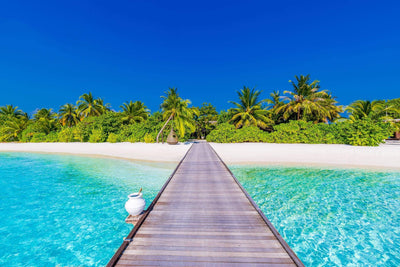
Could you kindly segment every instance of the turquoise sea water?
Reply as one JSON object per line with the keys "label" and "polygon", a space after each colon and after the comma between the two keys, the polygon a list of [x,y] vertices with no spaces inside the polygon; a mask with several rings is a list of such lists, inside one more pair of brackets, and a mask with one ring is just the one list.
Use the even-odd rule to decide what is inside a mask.
{"label": "turquoise sea water", "polygon": [[123,222],[127,215],[124,206],[128,195],[142,187],[147,204],[151,202],[177,164],[161,164],[139,163],[122,160],[73,156],[26,153],[0,153],[0,266],[104,266],[121,244],[124,237],[128,234],[132,227]]}
{"label": "turquoise sea water", "polygon": [[279,232],[303,262],[307,266],[400,266],[400,172],[371,171],[354,169],[340,169],[283,167],[229,166],[235,175]]}

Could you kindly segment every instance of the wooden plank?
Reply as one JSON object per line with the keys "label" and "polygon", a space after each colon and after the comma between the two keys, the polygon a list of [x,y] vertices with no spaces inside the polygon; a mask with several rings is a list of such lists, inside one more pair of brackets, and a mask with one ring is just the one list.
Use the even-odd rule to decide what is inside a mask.
{"label": "wooden plank", "polygon": [[[202,262],[196,261],[198,262],[182,261],[178,262],[174,261],[169,261],[161,260],[163,261],[149,260],[136,260],[134,261],[121,259],[118,263],[119,266],[154,266],[177,267],[185,267],[189,266],[194,267],[215,266],[222,267],[265,267],[265,263],[235,263],[231,262],[227,263],[219,262],[217,264],[213,263]],[[290,267],[297,266],[294,264],[277,264],[269,263],[268,266],[271,267]]]}
{"label": "wooden plank", "polygon": [[221,262],[226,263],[232,262],[237,263],[263,263],[267,264],[272,263],[279,263],[288,264],[293,263],[293,260],[289,258],[271,258],[249,257],[223,257],[213,256],[205,257],[191,256],[157,255],[128,255],[124,254],[121,258],[123,260],[133,260],[133,266],[135,266],[134,261],[139,260],[148,260],[169,261],[173,261],[178,262],[183,261],[204,262],[217,263]]}
{"label": "wooden plank", "polygon": [[182,250],[176,251],[166,250],[160,249],[162,250],[154,250],[142,249],[129,249],[124,252],[124,255],[143,255],[166,256],[179,256],[202,257],[242,257],[263,258],[267,258],[286,259],[291,257],[285,252],[271,252],[273,253],[267,252],[251,252],[245,251],[247,252],[217,251],[204,251]]}
{"label": "wooden plank", "polygon": [[264,232],[260,233],[252,232],[234,232],[228,231],[230,232],[222,231],[210,231],[206,232],[202,231],[173,231],[155,230],[147,228],[141,230],[141,234],[157,234],[162,235],[160,234],[179,235],[199,235],[204,236],[208,235],[215,236],[274,236],[272,232]]}
{"label": "wooden plank", "polygon": [[252,235],[232,235],[228,236],[224,235],[204,235],[200,233],[191,235],[187,234],[170,234],[166,233],[162,234],[142,234],[141,232],[136,235],[137,237],[148,238],[159,240],[166,239],[181,239],[190,240],[188,241],[189,243],[191,239],[214,240],[216,239],[221,240],[231,241],[238,240],[242,241],[247,240],[272,240],[276,239],[274,235],[250,236]]}
{"label": "wooden plank", "polygon": [[246,252],[250,251],[255,252],[266,252],[270,253],[275,252],[284,253],[285,251],[283,248],[279,247],[270,248],[266,247],[248,247],[244,246],[230,247],[219,247],[215,246],[211,247],[201,246],[176,246],[178,245],[162,246],[157,244],[147,245],[147,246],[136,243],[134,246],[127,248],[127,250],[138,249],[156,250],[175,251],[188,251],[186,250],[195,251],[211,251],[218,252],[216,251],[233,252]]}
{"label": "wooden plank", "polygon": [[155,245],[172,246],[170,245],[179,246],[195,246],[218,247],[252,247],[275,248],[282,248],[281,244],[276,240],[272,239],[273,240],[264,240],[264,242],[259,242],[259,240],[242,240],[239,242],[233,242],[230,240],[211,240],[207,239],[199,240],[191,240],[189,243],[187,240],[179,239],[173,239],[153,240],[146,238],[141,238],[139,237],[134,239],[131,243],[131,246],[127,249],[133,248],[134,245],[142,245],[144,246]]}
{"label": "wooden plank", "polygon": [[128,237],[129,246],[119,250],[119,254],[113,257],[117,261],[107,266],[245,266],[277,265],[282,266],[303,266],[301,262],[290,249],[273,227],[270,226],[257,207],[217,155],[206,142],[193,144],[151,206],[150,210],[144,214],[140,224],[134,228]]}

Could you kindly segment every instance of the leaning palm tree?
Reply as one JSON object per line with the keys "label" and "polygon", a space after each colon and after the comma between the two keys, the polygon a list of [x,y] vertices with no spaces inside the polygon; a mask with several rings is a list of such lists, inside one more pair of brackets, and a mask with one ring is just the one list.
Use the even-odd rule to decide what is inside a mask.
{"label": "leaning palm tree", "polygon": [[80,120],[79,114],[78,114],[76,106],[75,106],[72,104],[68,103],[60,107],[59,114],[60,123],[64,126],[72,127],[73,126],[77,124]]}
{"label": "leaning palm tree", "polygon": [[392,105],[388,105],[381,101],[377,100],[373,101],[363,100],[357,100],[349,105],[346,109],[350,114],[349,119],[353,121],[367,117],[368,117],[374,120],[382,119],[383,120],[389,120],[393,118],[389,114],[397,113],[396,112]]}
{"label": "leaning palm tree", "polygon": [[78,113],[82,115],[82,117],[95,116],[97,116],[103,114],[109,108],[108,104],[104,105],[102,99],[95,99],[90,91],[88,94],[84,94],[79,97],[81,98],[77,101],[78,109]]}
{"label": "leaning palm tree", "polygon": [[0,109],[0,115],[1,115],[5,116],[9,118],[20,117],[24,116],[24,114],[21,110],[20,111],[16,105],[15,107],[12,105],[7,105],[5,106],[1,106]]}
{"label": "leaning palm tree", "polygon": [[166,92],[166,96],[161,96],[164,100],[161,106],[162,111],[163,115],[163,119],[167,121],[165,123],[159,132],[155,141],[159,142],[159,137],[160,135],[171,120],[173,121],[173,125],[178,129],[180,136],[184,136],[187,127],[190,131],[194,131],[195,129],[194,115],[199,115],[198,109],[190,108],[189,106],[191,102],[188,100],[184,100],[180,98],[177,92],[177,88],[168,88],[170,89]]}
{"label": "leaning palm tree", "polygon": [[146,120],[149,116],[150,111],[149,111],[142,101],[134,101],[136,102],[129,101],[131,102],[126,102],[121,105],[120,107],[122,108],[123,112],[122,111],[123,116],[122,119],[124,123],[129,123],[127,124],[138,122],[142,122]]}
{"label": "leaning palm tree", "polygon": [[272,126],[273,122],[268,116],[269,112],[261,107],[265,100],[259,100],[260,91],[253,89],[244,86],[243,89],[237,92],[240,101],[238,102],[228,101],[236,106],[236,108],[231,109],[233,116],[230,122],[233,122],[236,128],[240,128],[244,126],[251,126],[249,125],[257,126],[263,129],[267,129],[268,127]]}

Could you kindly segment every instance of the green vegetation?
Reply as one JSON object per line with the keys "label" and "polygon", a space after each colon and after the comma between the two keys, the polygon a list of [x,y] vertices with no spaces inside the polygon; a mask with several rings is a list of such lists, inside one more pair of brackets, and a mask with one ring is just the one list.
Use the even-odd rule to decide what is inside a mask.
{"label": "green vegetation", "polygon": [[[31,118],[16,106],[8,105],[0,107],[0,142],[126,142],[153,142],[164,141],[171,128],[176,131],[181,142],[194,138],[223,143],[248,142],[329,144],[345,144],[363,146],[375,146],[400,129],[398,120],[400,116],[400,99],[367,101],[359,99],[343,109],[328,90],[321,90],[319,80],[311,81],[310,75],[295,76],[295,81],[289,81],[292,87],[292,91],[284,91],[283,95],[278,91],[273,91],[266,100],[261,97],[262,92],[245,86],[237,94],[239,98],[235,101],[229,101],[234,107],[218,113],[215,107],[209,103],[204,103],[199,107],[192,107],[190,100],[181,98],[176,88],[169,88],[162,97],[161,110],[153,113],[140,101],[127,101],[120,106],[121,111],[112,111],[110,105],[104,103],[103,99],[94,97],[90,92],[79,97],[76,104],[68,103],[61,106],[58,113],[46,108],[37,109]],[[342,116],[344,111],[348,114],[348,118]]]}
{"label": "green vegetation", "polygon": [[248,87],[243,87],[242,91],[238,91],[239,103],[232,101],[229,102],[236,106],[236,107],[232,109],[232,117],[230,121],[234,124],[236,128],[240,128],[248,126],[257,126],[262,129],[266,129],[270,128],[273,124],[272,120],[269,115],[269,111],[263,108],[262,105],[265,100],[260,100],[259,96],[261,92],[254,89],[254,87],[251,91]]}
{"label": "green vegetation", "polygon": [[163,117],[166,121],[161,129],[157,135],[156,141],[159,142],[159,137],[163,132],[170,121],[172,121],[171,127],[177,129],[181,137],[185,136],[186,131],[195,132],[194,116],[199,115],[199,111],[195,108],[190,108],[189,105],[191,104],[190,100],[184,100],[180,98],[176,88],[168,88],[170,89],[166,92],[166,96],[161,96],[164,100],[161,105]]}
{"label": "green vegetation", "polygon": [[355,122],[347,121],[335,124],[316,123],[299,120],[295,120],[274,126],[274,130],[271,132],[264,131],[254,126],[237,129],[232,125],[225,123],[218,125],[216,129],[207,136],[207,141],[212,142],[227,143],[250,142],[285,143],[331,144],[345,144],[361,146],[377,146],[394,131],[393,127],[389,123],[379,122],[374,123],[371,119],[367,118]]}

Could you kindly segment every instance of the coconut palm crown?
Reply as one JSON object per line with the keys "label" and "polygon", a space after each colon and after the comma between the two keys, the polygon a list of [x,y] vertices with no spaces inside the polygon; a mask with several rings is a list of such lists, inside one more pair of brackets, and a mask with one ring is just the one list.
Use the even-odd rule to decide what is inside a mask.
{"label": "coconut palm crown", "polygon": [[123,117],[122,118],[123,122],[130,124],[130,123],[141,122],[145,121],[149,117],[150,111],[144,104],[144,103],[140,101],[134,101],[136,102],[129,101],[131,102],[126,102],[121,105]]}
{"label": "coconut palm crown", "polygon": [[21,111],[23,110],[18,109],[18,106],[8,105],[4,106],[1,106],[0,109],[0,115],[7,116],[5,117],[11,118],[16,117],[20,117],[26,115]]}
{"label": "coconut palm crown", "polygon": [[80,100],[77,101],[78,109],[78,113],[82,115],[82,117],[94,116],[98,116],[105,113],[105,112],[109,110],[109,104],[104,104],[104,101],[101,99],[95,99],[92,94],[91,92],[87,93],[86,95],[86,93],[80,96]]}
{"label": "coconut palm crown", "polygon": [[336,106],[337,103],[327,90],[320,90],[319,80],[310,81],[310,75],[300,75],[300,77],[295,75],[296,82],[289,80],[293,87],[293,91],[285,91],[283,92],[289,96],[284,96],[285,104],[274,110],[277,113],[283,112],[283,118],[286,120],[290,119],[305,120],[317,122],[327,122],[336,118],[339,117],[339,114],[342,110],[341,106]]}
{"label": "coconut palm crown", "polygon": [[237,107],[231,109],[233,116],[230,121],[234,124],[236,128],[240,128],[246,126],[251,126],[249,125],[257,126],[263,129],[267,129],[268,127],[272,126],[273,122],[268,116],[269,112],[267,110],[263,109],[262,105],[265,101],[259,99],[260,91],[244,86],[242,90],[237,91],[240,102],[228,101]]}
{"label": "coconut palm crown", "polygon": [[385,120],[389,120],[394,118],[389,114],[395,114],[398,112],[392,105],[388,105],[381,101],[377,100],[373,101],[365,100],[357,100],[346,107],[346,111],[350,113],[349,119],[353,121],[364,118],[368,117],[374,120],[378,120],[380,119]]}
{"label": "coconut palm crown", "polygon": [[44,120],[51,120],[55,119],[56,115],[51,109],[42,108],[42,109],[37,110],[33,117],[35,121]]}
{"label": "coconut palm crown", "polygon": [[68,103],[60,107],[59,113],[59,117],[60,123],[64,126],[72,127],[73,126],[77,124],[78,124],[81,119],[78,113],[76,106],[72,104]]}

